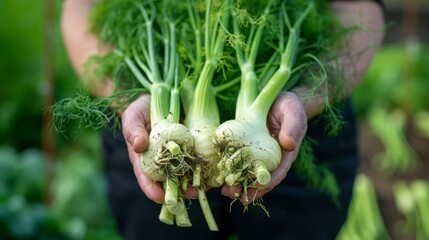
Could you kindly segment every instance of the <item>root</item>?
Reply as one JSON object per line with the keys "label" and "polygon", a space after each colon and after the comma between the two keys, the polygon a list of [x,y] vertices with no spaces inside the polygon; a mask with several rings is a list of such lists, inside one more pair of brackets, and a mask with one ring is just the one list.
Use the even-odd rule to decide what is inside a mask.
{"label": "root", "polygon": [[157,169],[160,176],[166,176],[167,178],[179,180],[180,178],[190,174],[193,168],[193,161],[194,157],[187,151],[186,147],[182,147],[177,143],[173,141],[168,141],[159,149],[155,158],[155,168]]}

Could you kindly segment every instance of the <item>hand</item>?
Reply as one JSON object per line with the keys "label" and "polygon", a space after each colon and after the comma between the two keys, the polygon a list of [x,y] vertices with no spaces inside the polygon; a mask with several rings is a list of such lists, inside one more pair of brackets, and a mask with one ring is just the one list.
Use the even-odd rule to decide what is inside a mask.
{"label": "hand", "polygon": [[[165,193],[162,187],[159,183],[152,180],[143,173],[141,167],[141,157],[143,152],[147,149],[149,136],[151,128],[150,119],[150,94],[146,94],[141,96],[127,107],[122,114],[122,132],[126,141],[129,157],[134,170],[139,186],[148,198],[153,201],[160,204],[164,202]],[[192,186],[185,193],[188,198],[195,199],[197,195],[196,191]]]}
{"label": "hand", "polygon": [[305,135],[307,128],[307,116],[301,99],[294,92],[284,92],[279,95],[270,110],[267,121],[272,134],[274,134],[282,149],[282,158],[280,164],[277,169],[271,172],[271,182],[266,186],[257,186],[257,188],[249,188],[247,191],[247,195],[243,192],[240,186],[230,186],[224,185],[222,188],[222,194],[235,199],[239,196],[241,201],[246,204],[253,200],[261,197],[270,191],[282,181],[286,176],[293,162],[296,158],[302,141]]}
{"label": "hand", "polygon": [[159,183],[155,182],[149,178],[142,172],[141,165],[141,154],[147,149],[148,143],[148,138],[151,129],[149,112],[150,104],[150,94],[146,94],[141,96],[127,107],[122,114],[122,132],[126,141],[129,157],[132,165],[139,185],[142,190],[149,199],[158,203],[163,203],[165,194],[163,189]]}

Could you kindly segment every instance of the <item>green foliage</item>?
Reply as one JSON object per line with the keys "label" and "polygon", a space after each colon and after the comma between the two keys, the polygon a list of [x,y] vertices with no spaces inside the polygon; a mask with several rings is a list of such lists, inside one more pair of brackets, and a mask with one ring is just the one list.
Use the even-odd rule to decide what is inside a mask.
{"label": "green foliage", "polygon": [[12,148],[2,147],[1,150],[1,163],[2,172],[0,176],[2,187],[2,194],[9,195],[15,194],[22,195],[27,199],[31,201],[39,201],[43,200],[44,185],[45,181],[44,180],[45,164],[44,162],[45,158],[41,152],[35,149],[26,150],[26,151],[18,155]]}
{"label": "green foliage", "polygon": [[[420,164],[418,155],[409,141],[408,134],[409,127],[415,127],[422,137],[428,137],[428,131],[429,87],[429,47],[426,43],[408,42],[403,45],[395,45],[385,46],[379,50],[363,82],[353,94],[353,104],[359,116],[368,122],[372,132],[381,142],[384,148],[383,152],[375,156],[376,163],[382,172],[390,174],[395,178],[417,168]],[[428,206],[428,181],[416,180],[407,183],[401,180],[394,184],[392,189],[396,202],[397,208],[403,217],[395,226],[395,231],[400,237],[416,239],[427,239],[429,235],[427,218]],[[362,228],[355,224],[355,231]],[[352,204],[361,200],[352,200]],[[347,239],[351,239],[351,235],[347,235]],[[367,216],[364,221],[369,221]],[[347,222],[353,222],[352,218]],[[368,227],[363,230],[368,231]]]}
{"label": "green foliage", "polygon": [[413,122],[416,127],[417,128],[420,135],[425,138],[429,139],[429,109],[423,109],[415,114],[413,117],[414,118]]}
{"label": "green foliage", "polygon": [[383,172],[392,174],[393,173],[405,173],[416,169],[419,164],[419,156],[409,143],[405,134],[406,122],[407,121],[405,113],[398,109],[390,110],[380,107],[373,107],[367,118],[369,124],[374,135],[380,139],[384,146],[384,151],[375,157],[376,164]]}
{"label": "green foliage", "polygon": [[[41,114],[40,110],[42,105],[41,99],[42,87],[40,80],[42,75],[42,7],[38,0],[30,6],[27,1],[19,0],[17,1],[1,1],[0,6],[0,51],[1,55],[0,60],[0,109],[1,113],[0,122],[0,144],[10,143],[21,147],[35,145],[39,142],[40,132],[32,127],[33,125],[27,123],[30,119],[40,124]],[[27,14],[31,8],[32,14]]]}
{"label": "green foliage", "polygon": [[[7,0],[0,3],[0,101],[0,144],[14,145],[18,150],[41,146],[41,131],[43,108],[43,98],[48,89],[43,79],[43,1],[34,1],[30,4],[23,0]],[[56,98],[62,98],[71,94],[77,87],[79,83],[71,67],[62,44],[59,28],[59,20],[51,23],[54,29],[54,56],[55,61],[54,78],[56,83],[55,88]],[[57,0],[56,9],[56,18],[58,20],[61,0]]]}
{"label": "green foliage", "polygon": [[62,149],[56,170],[56,176],[53,183],[53,211],[64,224],[69,234],[75,239],[119,239],[112,217],[108,208],[106,190],[106,183],[104,174],[100,171],[102,167],[102,162],[100,150],[100,135],[95,133],[81,134],[74,144]]}
{"label": "green foliage", "polygon": [[391,239],[381,216],[379,207],[373,184],[368,176],[361,174],[357,176],[354,188],[352,201],[351,201],[347,219],[336,239],[338,240],[361,239],[368,239],[387,240]]}
{"label": "green foliage", "polygon": [[0,173],[0,239],[68,239],[65,229],[61,222],[43,202],[45,191],[45,185],[46,159],[40,151],[35,149],[30,149],[18,154],[12,147],[1,146],[0,149],[0,167],[2,170]]}
{"label": "green foliage", "polygon": [[105,181],[100,169],[99,142],[100,142],[98,134],[92,134],[79,139],[79,145],[72,146],[75,148],[66,148],[61,155],[67,157],[58,163],[52,191],[53,195],[53,204],[52,208],[45,205],[45,194],[51,189],[46,189],[46,158],[40,150],[34,149],[28,149],[18,154],[12,147],[0,146],[0,198],[0,239],[119,239],[115,226],[107,206]]}
{"label": "green foliage", "polygon": [[417,42],[415,43],[410,43],[404,46],[396,45],[386,46],[380,49],[376,55],[370,68],[362,84],[358,87],[353,95],[353,103],[356,110],[360,116],[366,116],[373,107],[381,106],[390,110],[398,108],[404,111],[406,115],[410,115],[422,109],[429,109],[429,91],[427,86],[429,86],[429,53],[429,46]]}
{"label": "green foliage", "polygon": [[[84,239],[118,239],[117,235],[107,208],[104,208],[102,215],[99,210],[107,204],[101,204],[96,213],[104,217],[104,224],[92,225],[78,217],[73,220],[61,217],[44,203],[46,188],[46,159],[38,148],[41,146],[41,120],[44,113],[43,98],[47,91],[47,87],[43,80],[43,35],[44,23],[43,14],[45,5],[43,1],[34,1],[30,2],[22,0],[6,0],[0,2],[0,109],[0,187],[0,239]],[[59,29],[59,17],[63,0],[55,0],[55,21],[49,23],[53,28],[54,52],[53,57],[55,66],[53,70],[55,84],[54,89],[56,99],[61,99],[72,95],[80,85],[66,55]],[[97,181],[102,182],[104,177],[100,175],[101,167],[91,157],[86,156],[89,160],[85,167],[97,172]],[[64,148],[64,139],[58,136],[56,140],[59,148]],[[101,201],[105,201],[104,196],[96,195]],[[90,142],[85,143],[90,144],[95,141],[92,137]],[[99,192],[105,190],[101,185]],[[81,201],[81,205],[88,205]],[[76,137],[71,141],[77,141]]]}
{"label": "green foliage", "polygon": [[109,103],[107,99],[103,98],[92,100],[88,93],[78,93],[77,98],[66,98],[61,100],[51,107],[50,110],[54,116],[53,125],[56,131],[62,133],[65,131],[71,131],[70,127],[75,123],[78,129],[85,127],[96,130],[99,130],[106,127],[110,121],[114,117],[114,113],[110,114],[110,116],[106,115],[109,111]]}
{"label": "green foliage", "polygon": [[396,45],[383,47],[376,56],[366,77],[363,82],[354,93],[352,98],[354,107],[359,115],[369,121],[372,132],[379,138],[384,146],[385,151],[376,157],[377,163],[379,167],[387,173],[404,172],[417,168],[419,157],[413,148],[409,143],[407,137],[407,129],[413,122],[421,132],[421,136],[425,137],[425,131],[427,124],[425,113],[429,108],[429,57],[429,46],[416,42],[411,42],[402,46]]}
{"label": "green foliage", "polygon": [[393,188],[393,192],[395,197],[397,207],[400,213],[404,216],[404,220],[398,224],[398,228],[403,235],[407,235],[414,236],[414,239],[419,240],[429,239],[429,219],[427,215],[429,208],[429,182],[426,180],[415,180],[408,183],[404,181],[400,181],[395,184]]}
{"label": "green foliage", "polygon": [[[163,33],[164,25],[171,21],[176,24],[178,36],[177,43],[183,66],[182,80],[190,78],[196,80],[197,76],[192,76],[192,69],[198,69],[203,62],[197,60],[208,50],[198,51],[198,41],[204,41],[203,35],[195,36],[192,26],[199,23],[204,24],[204,0],[183,2],[163,0],[155,2],[146,0],[136,1],[115,1],[102,1],[94,7],[91,17],[92,29],[102,40],[115,46],[124,55],[136,60],[136,55],[145,60],[149,53],[144,51],[147,46],[147,22],[153,20],[153,31],[158,34],[153,43],[156,53],[156,62],[162,64],[166,59],[161,58],[164,41],[173,41]],[[335,110],[335,97],[340,89],[338,73],[324,66],[318,58],[328,61],[333,59],[336,54],[332,47],[339,43],[342,35],[338,24],[333,16],[329,11],[326,1],[313,1],[314,6],[312,12],[304,21],[302,31],[302,41],[296,64],[298,68],[294,72],[293,80],[285,89],[290,89],[300,82],[313,87],[308,97],[311,97],[328,94],[325,115],[328,123],[334,122],[326,125],[328,130],[338,131],[341,122],[340,113]],[[265,19],[260,17],[258,12],[265,7],[266,1],[237,1],[235,11],[241,16],[241,25],[269,21],[258,55],[256,65],[262,70],[272,55],[278,50],[279,33],[284,33],[287,37],[287,32],[280,29],[286,27],[279,23],[278,9],[282,1],[276,1],[272,16]],[[230,26],[222,26],[228,34],[225,40],[229,43],[218,63],[218,71],[214,76],[213,82],[216,86],[239,77],[240,72],[234,56],[237,45],[246,47],[246,43],[242,42],[241,38],[234,35]],[[228,113],[233,112],[233,103],[239,88],[228,88],[229,93],[219,94],[217,100],[222,113]],[[301,1],[288,1],[286,4],[289,17],[296,20],[309,3]],[[194,21],[188,16],[187,4],[196,4],[195,10],[198,18]],[[329,93],[316,92],[321,85],[329,85]],[[101,69],[108,69],[106,61],[101,58],[97,60]],[[119,77],[121,84],[125,81],[135,81],[136,79],[132,77],[125,78]],[[132,71],[123,68],[122,64],[117,64],[117,70],[126,71]],[[213,1],[213,5],[218,8],[223,1]],[[222,115],[221,119],[231,119],[232,115],[226,117]],[[110,73],[115,71],[110,67]],[[216,16],[209,20],[214,21]],[[232,90],[236,91],[234,96]],[[114,76],[114,80],[119,78]],[[146,11],[142,11],[145,7]]]}
{"label": "green foliage", "polygon": [[[203,55],[212,50],[199,48],[204,40],[202,32],[196,33],[195,29],[206,30],[199,25],[204,24],[204,1],[151,1],[147,0],[131,1],[110,0],[101,2],[94,7],[91,18],[93,32],[103,40],[116,48],[113,54],[91,60],[91,64],[96,62],[96,76],[111,75],[119,90],[138,88],[149,90],[146,83],[153,82],[156,76],[152,69],[146,69],[141,65],[152,66],[151,60],[162,66],[167,66],[168,59],[164,57],[164,45],[176,41],[181,62],[180,71],[180,79],[187,79],[191,86],[199,76]],[[335,60],[336,53],[332,47],[338,44],[344,31],[338,26],[325,1],[311,1],[314,5],[308,17],[304,20],[301,33],[300,48],[296,60],[296,67],[291,80],[284,90],[292,89],[296,84],[307,84],[311,89],[307,97],[324,96],[326,100],[326,111],[322,114],[328,134],[333,134],[339,131],[343,123],[336,98],[341,87],[341,79],[337,71],[324,66],[323,62]],[[279,22],[282,13],[279,9],[282,1],[275,1],[275,8],[269,18],[259,18],[258,12],[265,7],[266,1],[238,1],[234,10],[239,13],[240,25],[245,28],[249,25],[269,21],[267,29],[257,55],[256,72],[270,71],[265,68],[277,68],[281,59],[271,58],[280,52],[279,42],[287,40],[288,33],[284,24]],[[104,127],[114,116],[106,115],[107,105],[112,106],[108,98],[91,99],[80,94],[76,99],[68,99],[59,102],[52,108],[55,117],[54,126],[60,129],[66,129],[69,122],[80,120],[76,128],[88,127],[98,129]],[[228,33],[225,40],[229,43],[218,60],[217,71],[212,82],[217,86],[221,86],[226,82],[238,79],[240,73],[235,57],[235,48],[239,47],[244,48],[248,47],[241,36],[235,36],[230,26],[223,25],[224,30]],[[301,175],[307,175],[312,185],[322,185],[323,190],[336,196],[335,182],[327,169],[316,168],[314,161],[301,161]],[[217,95],[217,99],[222,121],[233,118],[235,98],[239,89],[236,85]],[[288,21],[294,22],[308,6],[308,2],[295,0],[285,2]],[[166,32],[168,24],[174,24],[178,37],[174,38]],[[130,62],[140,67],[144,77],[137,75],[130,67]],[[213,1],[214,8],[219,8],[222,1]],[[151,41],[149,31],[153,31],[155,36]],[[195,4],[195,8],[187,8],[190,3]],[[189,11],[195,11],[193,17],[189,17]],[[192,88],[185,95],[192,95]],[[214,21],[217,16],[213,16],[209,21]],[[155,52],[155,56],[151,56],[151,50]],[[159,69],[165,73],[167,69]],[[218,13],[224,15],[227,11]],[[148,23],[153,24],[148,29]],[[182,90],[187,89],[184,84]],[[139,82],[144,85],[139,87]]]}

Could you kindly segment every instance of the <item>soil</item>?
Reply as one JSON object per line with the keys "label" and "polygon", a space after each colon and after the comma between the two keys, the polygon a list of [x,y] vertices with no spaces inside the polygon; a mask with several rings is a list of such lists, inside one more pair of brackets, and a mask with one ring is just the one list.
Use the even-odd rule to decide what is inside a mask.
{"label": "soil", "polygon": [[361,172],[367,175],[372,179],[376,192],[381,213],[392,240],[405,240],[412,239],[415,237],[400,232],[400,223],[403,218],[396,208],[395,201],[392,190],[392,187],[395,182],[399,180],[412,181],[416,179],[424,179],[429,180],[429,139],[419,135],[417,130],[411,125],[407,127],[407,137],[411,145],[415,150],[420,158],[420,164],[417,169],[403,174],[397,174],[391,175],[384,173],[377,168],[374,163],[374,156],[383,152],[383,146],[376,136],[373,135],[368,125],[364,120],[359,123],[359,146],[361,157]]}

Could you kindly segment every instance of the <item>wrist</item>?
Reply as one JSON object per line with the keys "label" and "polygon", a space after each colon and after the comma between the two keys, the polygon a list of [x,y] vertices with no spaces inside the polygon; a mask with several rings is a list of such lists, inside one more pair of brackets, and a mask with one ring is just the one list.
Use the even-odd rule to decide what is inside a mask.
{"label": "wrist", "polygon": [[135,105],[140,106],[141,106],[142,109],[146,107],[143,106],[149,106],[150,100],[150,94],[148,93],[143,93],[138,96],[135,97],[131,102],[126,100],[126,97],[121,100],[120,100],[115,104],[111,107],[115,110],[119,117],[122,117],[125,112],[128,111],[130,107],[134,108],[131,110],[137,110],[138,106],[136,109]]}
{"label": "wrist", "polygon": [[296,95],[300,100],[304,108],[308,120],[309,120],[321,113],[324,107],[325,102],[326,100],[326,96],[319,94],[314,94],[308,87],[304,86],[298,86],[289,91],[290,92]]}

